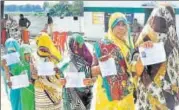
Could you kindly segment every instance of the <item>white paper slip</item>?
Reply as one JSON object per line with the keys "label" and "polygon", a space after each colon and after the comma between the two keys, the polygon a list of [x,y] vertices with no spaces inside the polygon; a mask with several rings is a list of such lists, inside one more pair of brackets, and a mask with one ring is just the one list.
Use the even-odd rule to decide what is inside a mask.
{"label": "white paper slip", "polygon": [[150,65],[159,63],[167,61],[166,60],[166,55],[163,42],[159,42],[161,43],[154,43],[152,48],[147,48],[139,47],[140,58],[141,58],[143,65]]}
{"label": "white paper slip", "polygon": [[23,74],[10,77],[10,79],[12,83],[12,89],[24,88],[29,86],[29,81],[28,76],[26,72],[23,73]]}
{"label": "white paper slip", "polygon": [[65,87],[68,88],[75,88],[73,87],[77,88],[80,87],[85,87],[84,83],[83,82],[84,78],[85,80],[85,73],[83,72],[65,72],[64,77],[65,75],[66,80],[66,84]]}
{"label": "white paper slip", "polygon": [[42,62],[40,63],[39,63],[37,67],[39,77],[40,76],[46,76],[55,75],[54,67],[55,67],[53,63],[51,62]]}
{"label": "white paper slip", "polygon": [[20,62],[20,56],[18,52],[14,52],[3,56],[2,58],[6,60],[7,64],[7,66],[12,65],[10,64],[15,64],[19,62]]}
{"label": "white paper slip", "polygon": [[117,71],[115,62],[114,58],[110,58],[106,61],[102,62],[99,61],[100,70],[102,74],[103,77],[107,76],[116,75],[117,75]]}

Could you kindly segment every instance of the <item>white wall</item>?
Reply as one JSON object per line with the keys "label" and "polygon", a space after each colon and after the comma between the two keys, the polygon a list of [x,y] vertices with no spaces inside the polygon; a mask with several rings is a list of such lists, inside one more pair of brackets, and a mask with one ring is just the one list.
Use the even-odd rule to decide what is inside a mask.
{"label": "white wall", "polygon": [[145,17],[144,13],[135,13],[134,16],[134,18],[137,18],[138,22],[143,26],[144,25],[144,21]]}
{"label": "white wall", "polygon": [[[62,19],[59,18],[61,17],[53,17],[54,27],[54,31],[64,31],[79,32],[84,32],[84,28],[83,17],[78,17],[78,20],[74,21],[76,20],[73,20],[73,17],[65,17]],[[26,16],[31,22],[31,26],[29,27],[30,33],[32,36],[36,36],[44,27],[47,22],[47,17],[45,16],[40,16],[42,17],[36,16]],[[18,23],[19,17],[19,16],[13,16],[13,17]]]}
{"label": "white wall", "polygon": [[104,31],[104,24],[93,24],[92,21],[92,12],[84,12],[84,29],[85,37],[87,37],[89,39],[98,39],[103,38],[105,34]]}
{"label": "white wall", "polygon": [[[104,24],[98,25],[100,24],[92,24],[92,12],[84,12],[84,17],[81,17],[76,21],[73,20],[73,17],[66,17],[63,19],[58,18],[60,17],[53,17],[54,23],[54,30],[61,31],[65,31],[80,32],[84,32],[86,37],[89,37],[87,38],[91,39],[95,38],[93,39],[103,38],[105,34],[104,31]],[[29,29],[32,36],[36,35],[43,29],[46,22],[47,22],[47,18],[45,17],[27,16],[27,17],[31,22],[32,23]],[[144,14],[136,14],[135,13],[134,18],[137,18],[140,24],[143,24],[144,22]],[[176,15],[176,20],[177,32],[179,38],[179,15]],[[19,17],[17,16],[13,17],[18,21]]]}
{"label": "white wall", "polygon": [[54,19],[55,23],[54,21],[55,30],[60,31],[66,31],[79,32],[83,32],[83,25],[82,27],[83,23],[83,18],[82,17],[78,17],[78,20],[74,20],[73,17],[66,17],[62,19],[60,19],[56,17]]}
{"label": "white wall", "polygon": [[[105,28],[104,24],[93,24],[92,21],[92,12],[84,12],[84,30],[85,36],[89,39],[99,39],[104,37],[106,33],[104,32]],[[139,14],[134,14],[134,18],[137,18],[139,23],[142,25],[144,25],[144,16],[145,18],[144,14],[137,13]]]}

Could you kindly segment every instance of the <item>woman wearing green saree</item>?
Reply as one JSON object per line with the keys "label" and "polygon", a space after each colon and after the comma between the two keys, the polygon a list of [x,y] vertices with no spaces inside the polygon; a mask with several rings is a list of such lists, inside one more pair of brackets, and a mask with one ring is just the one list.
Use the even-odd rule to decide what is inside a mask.
{"label": "woman wearing green saree", "polygon": [[21,98],[22,106],[22,110],[35,110],[35,100],[34,91],[34,87],[32,83],[33,83],[31,76],[30,65],[30,61],[32,50],[30,46],[26,44],[22,44],[20,48],[20,58],[23,65],[23,69],[26,70],[27,70],[28,75],[30,83],[31,83],[28,87],[24,88],[21,89]]}

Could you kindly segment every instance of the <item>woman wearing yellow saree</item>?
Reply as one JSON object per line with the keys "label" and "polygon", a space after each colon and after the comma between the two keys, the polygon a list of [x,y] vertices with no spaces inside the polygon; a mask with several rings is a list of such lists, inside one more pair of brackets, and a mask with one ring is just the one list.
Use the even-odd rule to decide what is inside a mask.
{"label": "woman wearing yellow saree", "polygon": [[[35,104],[36,110],[58,110],[62,109],[61,100],[61,91],[62,87],[60,83],[60,77],[58,71],[58,69],[55,69],[56,73],[55,75],[47,76],[36,76],[35,74],[32,76],[36,77],[35,84]],[[61,58],[62,58],[59,52],[55,46],[54,45],[50,37],[45,33],[41,33],[36,39],[37,49],[36,57],[34,54],[34,59],[32,59],[32,62],[34,66],[31,65],[33,69],[32,70],[33,72],[34,70],[36,74],[35,68],[39,62],[53,62],[55,65],[60,62]]]}
{"label": "woman wearing yellow saree", "polygon": [[96,57],[94,57],[94,61],[95,61],[93,69],[92,67],[93,75],[95,75],[100,73],[99,66],[95,66],[98,65],[99,61],[102,62],[107,60],[110,58],[114,58],[117,72],[117,75],[108,76],[106,77],[102,77],[99,75],[97,80],[94,86],[93,93],[94,93],[93,97],[92,106],[93,104],[92,109],[97,110],[134,110],[135,108],[133,93],[134,91],[134,83],[133,76],[136,76],[135,72],[138,71],[138,76],[143,70],[143,68],[136,68],[136,65],[140,65],[142,63],[134,61],[131,60],[132,54],[135,51],[133,43],[131,38],[130,35],[129,27],[125,15],[121,13],[116,13],[112,14],[109,20],[109,26],[107,38],[104,39],[94,45]]}

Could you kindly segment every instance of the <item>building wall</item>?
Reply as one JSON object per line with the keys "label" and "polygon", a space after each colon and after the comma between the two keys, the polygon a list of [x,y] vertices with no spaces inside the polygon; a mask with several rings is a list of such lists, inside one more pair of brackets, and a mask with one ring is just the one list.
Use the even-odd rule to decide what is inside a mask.
{"label": "building wall", "polygon": [[[94,12],[84,12],[84,29],[85,37],[88,39],[99,39],[104,37],[107,33],[105,33],[105,26],[103,21],[103,24],[93,24],[92,17],[92,13]],[[144,14],[140,13],[136,13],[138,14],[134,14],[134,18],[137,18],[139,23],[143,26],[144,24]]]}
{"label": "building wall", "polygon": [[[84,32],[84,28],[83,17],[78,17],[78,20],[74,20],[73,17],[65,17],[62,19],[59,18],[61,17],[52,17],[53,19],[54,27],[54,31],[58,31],[63,32],[61,31],[69,32],[67,31],[76,32]],[[31,22],[31,26],[29,27],[30,33],[31,36],[35,36],[44,28],[46,23],[47,23],[47,17],[45,16],[24,16],[27,17]],[[13,17],[18,23],[19,19],[19,16],[13,16]]]}
{"label": "building wall", "polygon": [[92,12],[84,12],[84,30],[85,36],[86,38],[91,40],[92,39],[98,39],[103,38],[105,34],[104,31],[104,24],[93,24],[92,19]]}

